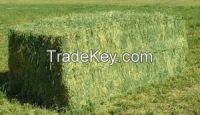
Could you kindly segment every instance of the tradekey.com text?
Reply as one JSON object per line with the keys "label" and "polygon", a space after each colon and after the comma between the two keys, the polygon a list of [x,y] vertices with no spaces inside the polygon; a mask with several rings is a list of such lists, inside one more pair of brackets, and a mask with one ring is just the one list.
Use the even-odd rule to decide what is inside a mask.
{"label": "tradekey.com text", "polygon": [[98,50],[91,50],[87,52],[82,52],[78,50],[74,51],[76,52],[68,53],[70,52],[65,53],[61,53],[56,50],[50,49],[52,50],[47,50],[49,57],[51,63],[55,62],[72,63],[89,63],[93,62],[104,63],[109,63],[109,65],[112,65],[116,63],[152,63],[153,61],[153,54],[148,52],[138,53],[131,53],[125,52],[119,55],[118,53],[111,53],[101,52]]}

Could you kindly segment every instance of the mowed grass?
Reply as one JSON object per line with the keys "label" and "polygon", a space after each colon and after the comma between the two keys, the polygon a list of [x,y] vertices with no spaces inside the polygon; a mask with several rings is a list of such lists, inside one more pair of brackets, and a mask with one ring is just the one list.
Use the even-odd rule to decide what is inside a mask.
{"label": "mowed grass", "polygon": [[[137,92],[130,94],[124,95],[120,95],[112,98],[100,108],[93,109],[92,112],[97,113],[108,113],[112,114],[116,113],[120,114],[127,113],[156,114],[164,113],[169,114],[179,114],[183,113],[188,114],[196,114],[200,113],[200,46],[200,7],[194,2],[195,6],[188,6],[186,2],[182,2],[183,6],[178,6],[156,5],[134,6],[128,6],[124,5],[120,6],[116,5],[82,5],[78,4],[70,5],[55,5],[51,4],[47,5],[42,4],[32,5],[13,5],[7,5],[9,4],[0,5],[0,80],[1,89],[5,89],[6,87],[7,80],[4,79],[5,75],[4,73],[9,71],[7,62],[8,58],[8,49],[7,29],[11,26],[18,24],[22,24],[28,22],[30,22],[39,18],[61,16],[73,12],[94,12],[98,11],[121,10],[129,10],[131,9],[140,12],[156,12],[156,11],[169,13],[170,14],[183,16],[187,21],[189,51],[187,55],[187,67],[185,71],[179,76],[175,76],[168,79],[166,81],[153,84],[147,87],[143,87],[139,88]],[[0,114],[10,114],[14,112],[17,114],[22,114],[23,111],[25,115],[26,114],[56,114],[53,110],[41,109],[39,107],[33,106],[29,104],[21,104],[17,101],[11,101],[5,96],[6,92],[4,93],[0,93]]]}
{"label": "mowed grass", "polygon": [[145,5],[143,4],[148,5],[157,4],[166,5],[183,6],[187,6],[189,5],[196,6],[200,5],[200,1],[198,0],[166,0],[80,0],[47,0],[18,0],[12,1],[14,0],[0,0],[0,4],[99,4],[103,5],[107,4],[124,5],[132,5],[136,6]]}
{"label": "mowed grass", "polygon": [[33,105],[27,104],[20,104],[18,101],[14,100],[8,100],[2,92],[0,92],[0,113],[1,115],[10,114],[15,114],[19,115],[24,114],[49,114],[51,115],[58,114],[54,111],[50,111],[45,108],[34,107]]}

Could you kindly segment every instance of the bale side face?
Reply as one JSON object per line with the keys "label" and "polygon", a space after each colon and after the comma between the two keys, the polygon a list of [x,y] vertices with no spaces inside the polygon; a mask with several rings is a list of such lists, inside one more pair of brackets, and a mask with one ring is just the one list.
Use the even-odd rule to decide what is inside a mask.
{"label": "bale side face", "polygon": [[78,110],[94,106],[100,106],[99,103],[105,103],[111,97],[117,95],[122,95],[135,92],[138,87],[142,87],[152,83],[164,80],[168,77],[178,75],[185,68],[185,54],[187,50],[187,42],[185,36],[185,28],[184,21],[173,17],[160,14],[139,14],[112,12],[113,13],[90,15],[73,15],[69,18],[76,21],[76,23],[69,26],[77,25],[75,24],[77,23],[82,26],[74,26],[68,33],[63,40],[63,52],[75,52],[78,48],[83,52],[87,52],[91,49],[98,49],[101,53],[105,52],[121,54],[125,52],[133,53],[136,52],[151,52],[153,55],[153,63],[116,63],[110,67],[108,63],[98,63],[94,62],[90,63],[71,63],[63,64],[63,79],[69,90],[70,100],[70,105]]}
{"label": "bale side face", "polygon": [[20,31],[11,30],[10,32],[9,41],[9,62],[11,86],[11,93],[15,95],[16,94],[23,99],[49,107],[54,106],[60,106],[58,107],[66,106],[68,103],[68,98],[64,86],[61,82],[61,75],[62,71],[61,67],[61,63],[58,63],[50,64],[49,55],[47,55],[46,50],[52,48],[57,50],[60,51],[60,47],[61,45],[59,41],[60,37],[54,38],[50,36],[36,35],[29,33],[20,32]]}
{"label": "bale side face", "polygon": [[[108,12],[110,13],[72,14],[68,16],[53,19],[38,21],[33,24],[28,24],[22,27],[18,27],[11,33],[10,40],[10,66],[11,72],[16,79],[12,78],[13,84],[18,83],[20,88],[16,88],[23,94],[31,94],[44,97],[51,96],[48,98],[42,98],[41,101],[49,101],[60,105],[60,103],[68,103],[72,109],[80,110],[86,108],[94,106],[98,106],[114,95],[119,95],[134,92],[137,88],[162,80],[170,76],[174,76],[178,74],[183,70],[185,61],[185,53],[187,49],[187,44],[185,36],[184,23],[183,21],[177,18],[157,13],[147,14],[141,14],[129,12]],[[50,69],[49,56],[45,56],[47,49],[54,49],[60,52],[66,52],[73,53],[78,49],[82,52],[87,52],[92,49],[94,50],[98,49],[102,53],[104,52],[121,54],[125,52],[152,52],[154,57],[153,63],[116,63],[110,67],[108,63],[98,63],[94,62],[90,63],[53,63],[53,69]],[[58,94],[62,96],[57,96],[59,101],[54,101],[54,96]],[[35,53],[26,50],[28,49],[35,50]],[[17,30],[20,30],[20,37],[18,34]],[[39,37],[36,35],[44,35]],[[47,69],[40,69],[38,68],[46,68]],[[52,38],[49,36],[55,36]],[[33,33],[33,35],[28,34]]]}

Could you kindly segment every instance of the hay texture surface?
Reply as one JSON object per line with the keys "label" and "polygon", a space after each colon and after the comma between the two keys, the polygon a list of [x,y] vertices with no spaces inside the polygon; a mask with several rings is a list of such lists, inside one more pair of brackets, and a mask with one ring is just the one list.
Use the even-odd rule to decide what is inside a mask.
{"label": "hay texture surface", "polygon": [[[111,12],[90,13],[78,14],[71,14],[67,16],[50,19],[39,20],[32,23],[17,26],[9,31],[9,65],[12,76],[11,77],[13,92],[24,96],[46,105],[56,105],[60,107],[69,107],[72,109],[80,110],[84,108],[89,108],[92,106],[99,106],[107,101],[110,97],[123,94],[132,93],[139,87],[147,85],[151,83],[158,82],[170,76],[174,76],[180,73],[185,68],[185,54],[187,50],[187,44],[185,36],[185,22],[180,18],[158,13],[136,13],[131,11],[127,12],[116,12]],[[153,63],[116,63],[111,66],[107,63],[99,63],[95,62],[87,63],[50,63],[49,56],[46,50],[48,49],[54,49],[60,52],[74,52],[78,49],[82,52],[87,52],[92,49],[94,50],[99,49],[100,52],[116,53],[121,54],[125,52],[149,52],[153,53]]]}

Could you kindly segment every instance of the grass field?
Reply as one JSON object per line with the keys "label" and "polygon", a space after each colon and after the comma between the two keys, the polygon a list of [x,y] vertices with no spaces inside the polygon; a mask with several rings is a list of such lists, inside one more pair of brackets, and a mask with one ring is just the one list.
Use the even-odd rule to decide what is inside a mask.
{"label": "grass field", "polygon": [[104,4],[110,5],[114,5],[112,4],[119,5],[132,5],[136,6],[146,5],[150,5],[154,4],[165,5],[182,6],[196,6],[200,5],[200,4],[199,0],[167,0],[81,0],[83,1],[75,0],[56,0],[58,1],[52,0],[42,0],[44,1],[36,0],[29,0],[31,1],[23,0],[14,0],[16,1],[10,0],[1,0],[0,3],[3,4],[92,4],[97,4],[106,5]]}
{"label": "grass field", "polygon": [[6,93],[7,87],[7,73],[9,72],[8,65],[8,41],[7,36],[8,28],[14,25],[18,24],[22,24],[27,22],[31,22],[39,18],[51,17],[60,16],[68,14],[72,12],[91,12],[102,11],[119,10],[117,11],[134,10],[140,12],[157,12],[157,11],[166,13],[173,15],[183,16],[186,21],[187,19],[187,38],[189,47],[189,51],[187,55],[187,68],[181,75],[172,77],[168,79],[164,82],[160,82],[146,87],[139,88],[138,91],[132,94],[122,95],[117,96],[112,98],[100,108],[95,108],[91,110],[93,113],[112,114],[122,114],[126,113],[135,114],[200,114],[200,42],[200,4],[199,0],[193,0],[189,1],[183,0],[175,0],[173,3],[168,0],[164,0],[163,2],[154,2],[153,0],[149,0],[148,2],[136,0],[137,1],[132,1],[128,0],[124,1],[111,1],[107,2],[103,1],[99,2],[93,1],[84,1],[80,3],[77,1],[74,2],[62,0],[58,2],[61,4],[55,4],[49,0],[45,1],[41,3],[40,1],[28,2],[22,0],[18,0],[14,2],[10,0],[11,1],[0,0],[1,5],[0,6],[0,84],[1,88],[0,97],[0,114],[13,114],[11,113],[20,114],[57,114],[55,110],[49,109],[45,109],[41,107],[35,105],[27,104],[25,100],[22,100],[17,98],[11,97]]}

